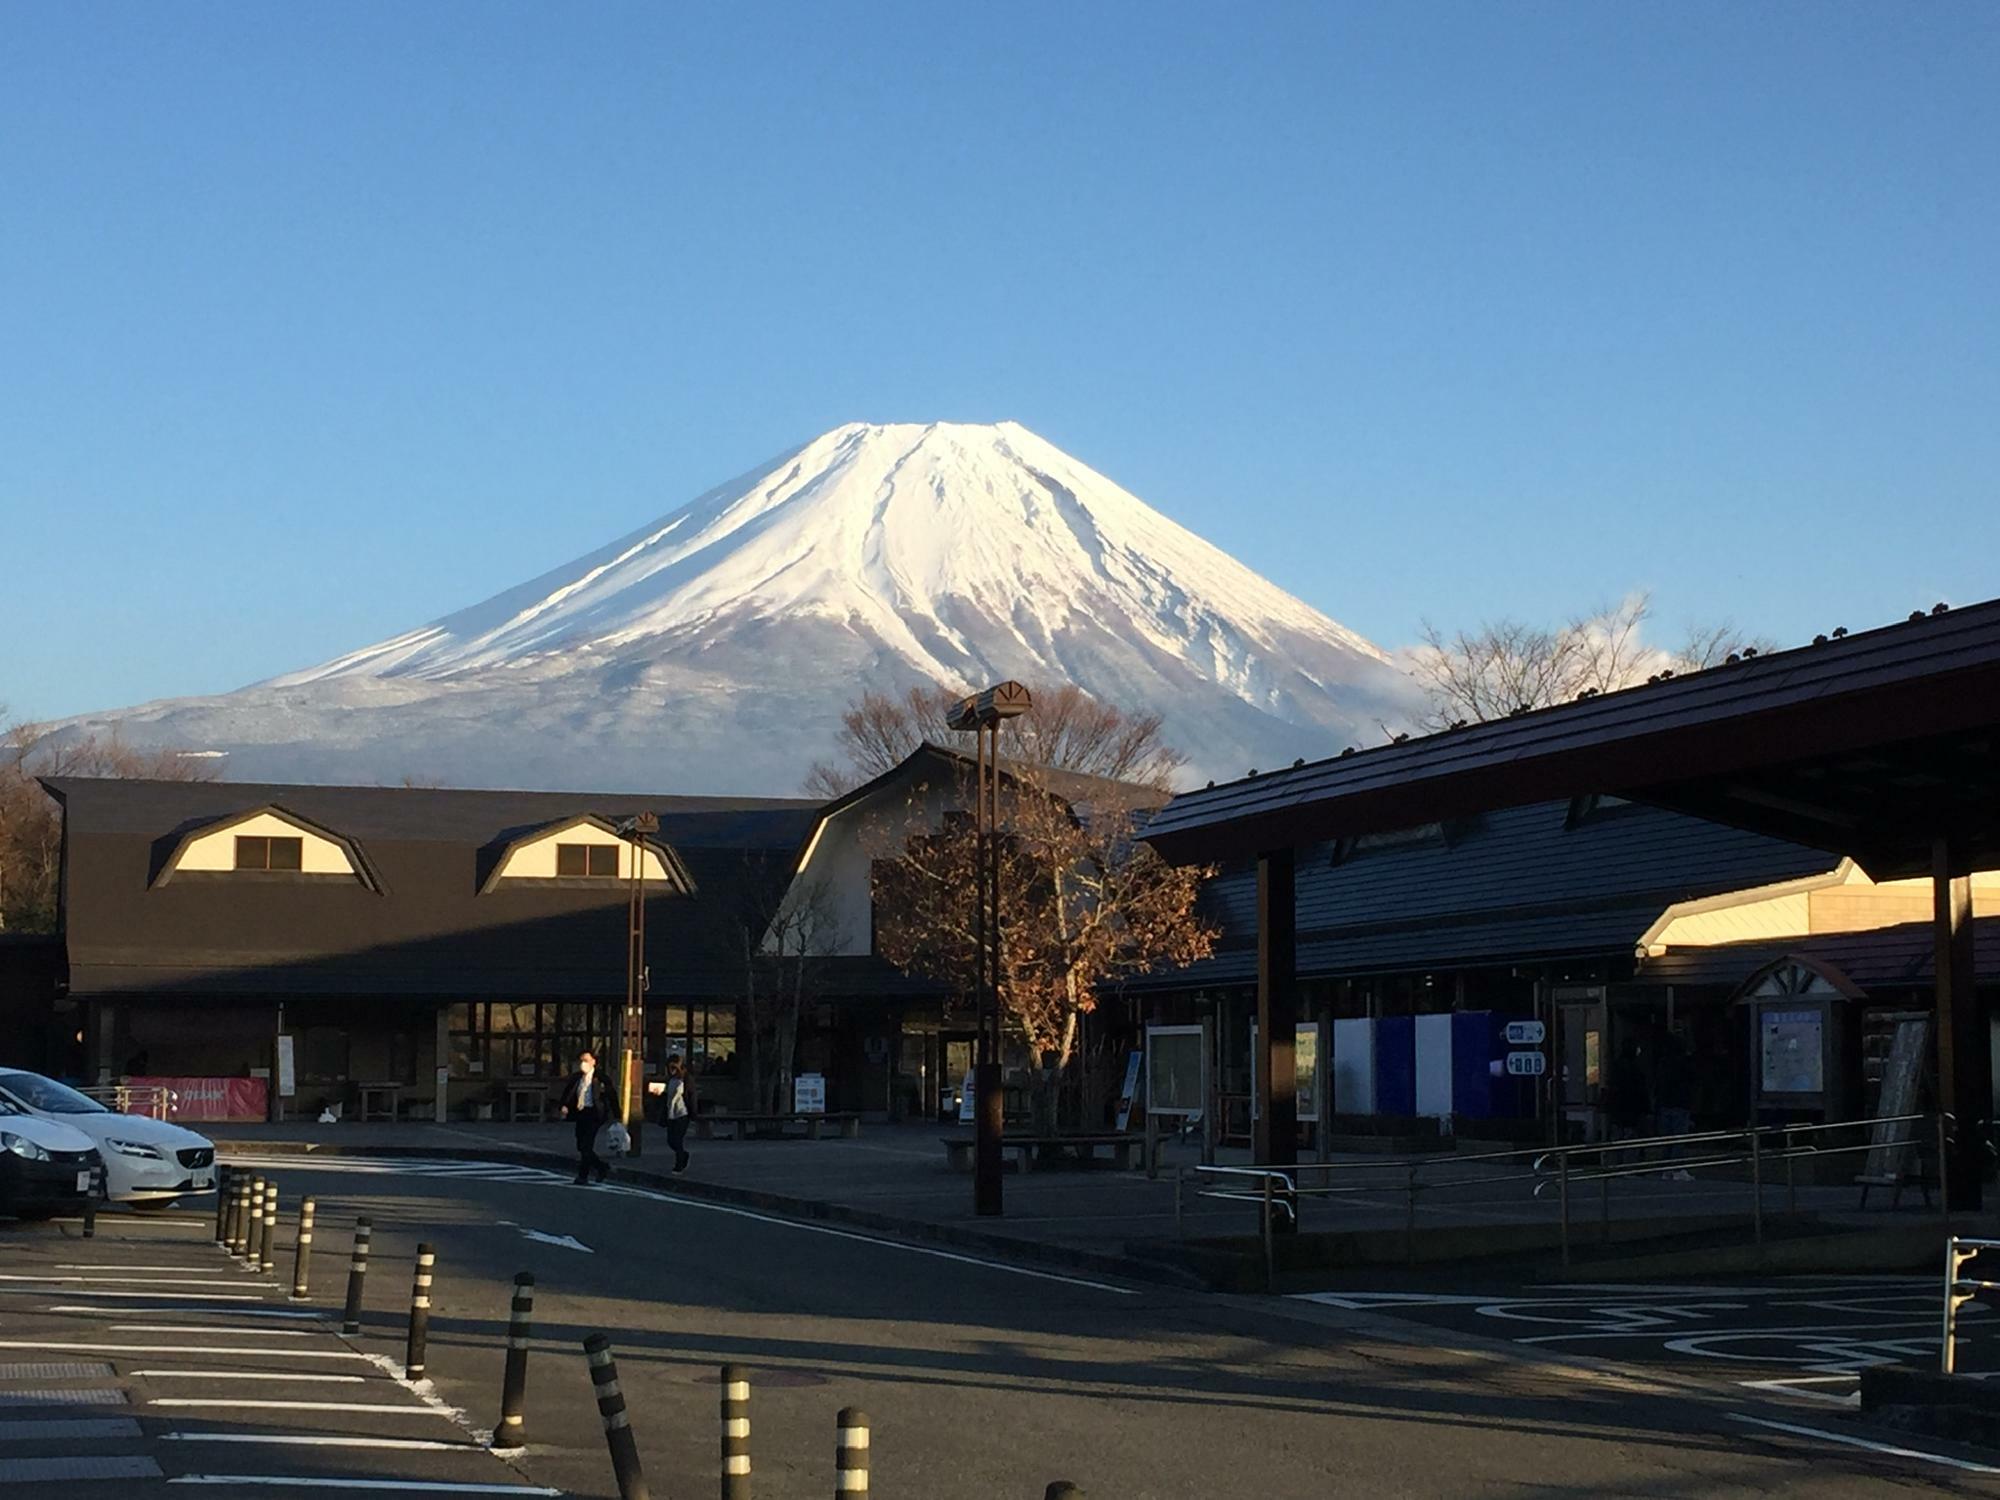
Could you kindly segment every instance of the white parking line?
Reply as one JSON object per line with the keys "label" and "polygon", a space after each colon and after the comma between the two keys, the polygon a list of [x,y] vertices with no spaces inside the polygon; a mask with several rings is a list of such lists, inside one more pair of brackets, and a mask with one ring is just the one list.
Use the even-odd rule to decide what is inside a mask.
{"label": "white parking line", "polygon": [[123,1352],[172,1354],[176,1355],[209,1354],[318,1359],[368,1359],[367,1355],[352,1351],[314,1351],[262,1348],[241,1348],[36,1340],[0,1340],[0,1348],[63,1350],[75,1352]]}
{"label": "white parking line", "polygon": [[110,1334],[235,1334],[240,1338],[322,1338],[322,1334],[306,1328],[224,1328],[198,1322],[115,1322],[103,1332]]}
{"label": "white parking line", "polygon": [[1742,1381],[1736,1383],[1745,1388],[1775,1394],[1806,1399],[1847,1408],[1859,1408],[1860,1394],[1858,1388],[1842,1395],[1803,1388],[1810,1385],[1841,1383],[1855,1385],[1860,1377],[1856,1374],[1798,1376]]}
{"label": "white parking line", "polygon": [[255,1318],[311,1321],[331,1325],[333,1319],[328,1315],[314,1311],[262,1308],[225,1308],[158,1306],[136,1307],[106,1307],[87,1304],[54,1304],[44,1310],[53,1313],[78,1314],[101,1317],[122,1317],[156,1315],[224,1315],[234,1318]]}
{"label": "white parking line", "polygon": [[368,1377],[356,1375],[265,1371],[228,1371],[161,1369],[139,1369],[129,1372],[131,1376],[155,1379],[243,1380],[255,1380],[268,1383],[365,1383]]}
{"label": "white parking line", "polygon": [[208,1268],[174,1265],[145,1264],[141,1265],[107,1265],[100,1263],[58,1263],[53,1269],[94,1272],[110,1269],[124,1272],[151,1271],[185,1272],[205,1276],[225,1276],[232,1268],[225,1265]]}
{"label": "white parking line", "polygon": [[255,1302],[267,1300],[258,1293],[146,1291],[99,1290],[71,1285],[70,1286],[10,1287],[0,1286],[0,1295],[85,1295],[99,1298],[152,1299],[165,1301],[216,1302]]}
{"label": "white parking line", "polygon": [[2000,1468],[1953,1457],[1878,1442],[1854,1435],[1827,1431],[1815,1428],[1757,1418],[1743,1413],[1729,1413],[1732,1420],[1793,1435],[1812,1438],[1893,1456],[1914,1459],[1968,1472],[1984,1474],[2000,1474]]}
{"label": "white parking line", "polygon": [[269,1400],[242,1400],[215,1398],[152,1398],[145,1403],[150,1406],[172,1408],[207,1408],[332,1411],[408,1415],[443,1415],[423,1406],[406,1403],[378,1403]]}
{"label": "white parking line", "polygon": [[[30,1275],[0,1274],[0,1282],[12,1283],[105,1285],[186,1286],[212,1286],[219,1283],[203,1277],[187,1277],[54,1275],[38,1276]],[[241,1286],[276,1288],[276,1282],[229,1282]]]}
{"label": "white parking line", "polygon": [[416,1451],[481,1451],[465,1441],[356,1437],[315,1434],[213,1433],[168,1432],[160,1435],[158,1440],[165,1442],[241,1444],[280,1446],[384,1449]]}
{"label": "white parking line", "polygon": [[176,1476],[167,1480],[169,1484],[260,1487],[280,1490],[317,1488],[371,1490],[392,1490],[404,1493],[534,1496],[561,1496],[562,1490],[542,1486],[413,1480],[220,1474]]}

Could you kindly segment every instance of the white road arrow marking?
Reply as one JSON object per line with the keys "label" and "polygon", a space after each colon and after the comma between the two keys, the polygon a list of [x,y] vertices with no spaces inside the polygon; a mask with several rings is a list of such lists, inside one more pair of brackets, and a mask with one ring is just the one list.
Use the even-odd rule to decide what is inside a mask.
{"label": "white road arrow marking", "polygon": [[568,1235],[552,1235],[537,1230],[517,1227],[522,1236],[537,1242],[575,1250],[585,1253],[594,1253],[589,1246]]}

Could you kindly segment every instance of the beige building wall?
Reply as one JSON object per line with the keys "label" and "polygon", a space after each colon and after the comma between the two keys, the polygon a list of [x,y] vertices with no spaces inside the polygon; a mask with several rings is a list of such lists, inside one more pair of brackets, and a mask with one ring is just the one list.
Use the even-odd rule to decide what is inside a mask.
{"label": "beige building wall", "polygon": [[[618,879],[630,879],[632,875],[631,842],[588,822],[546,832],[514,850],[498,873],[498,878],[557,878],[557,847],[563,844],[614,846],[619,850]],[[669,873],[657,851],[646,850],[645,879],[666,881]]]}
{"label": "beige building wall", "polygon": [[238,836],[296,837],[302,840],[302,872],[308,874],[359,876],[341,845],[267,812],[243,822],[193,839],[173,866],[176,870],[202,872],[234,871],[235,867],[235,841]]}
{"label": "beige building wall", "polygon": [[[1822,881],[1788,882],[1761,895],[1755,890],[1669,909],[1641,943],[1642,953],[1655,956],[1674,948],[1865,931],[1932,920],[1932,884],[1928,877],[1877,883],[1850,861],[1844,861]],[[2000,916],[2000,871],[1976,873],[1972,878],[1975,916]]]}
{"label": "beige building wall", "polygon": [[[938,830],[946,812],[961,802],[951,789],[930,784],[920,796],[907,786],[893,786],[824,820],[804,856],[779,910],[789,912],[802,899],[820,899],[829,903],[835,935],[829,954],[839,956],[865,956],[870,952],[873,927],[872,896],[872,865],[876,859],[890,857],[913,832]],[[772,944],[768,936],[764,947],[770,952]]]}

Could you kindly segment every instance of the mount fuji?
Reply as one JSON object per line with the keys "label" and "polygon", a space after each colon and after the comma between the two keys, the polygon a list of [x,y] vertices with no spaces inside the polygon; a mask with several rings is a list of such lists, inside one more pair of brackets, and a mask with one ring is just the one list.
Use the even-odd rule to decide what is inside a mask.
{"label": "mount fuji", "polygon": [[375,782],[411,777],[450,785],[762,794],[796,793],[812,761],[832,758],[840,711],[866,688],[891,694],[932,682],[968,689],[1010,676],[1033,685],[1070,682],[1126,710],[1159,712],[1194,781],[1331,753],[1406,725],[1420,703],[1416,685],[1378,648],[1275,586],[1021,425],[843,425],[596,552],[426,626],[220,697],[172,699],[66,722],[65,733],[116,728],[128,741],[226,753],[229,779]]}

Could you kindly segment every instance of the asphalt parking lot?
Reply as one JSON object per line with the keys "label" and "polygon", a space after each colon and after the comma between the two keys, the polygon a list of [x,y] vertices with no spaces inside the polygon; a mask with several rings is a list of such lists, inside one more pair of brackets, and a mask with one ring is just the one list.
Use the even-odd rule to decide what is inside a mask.
{"label": "asphalt parking lot", "polygon": [[[1814,1405],[1856,1407],[1860,1370],[1889,1362],[1934,1367],[1939,1355],[1941,1290],[1939,1278],[1902,1276],[1778,1277],[1731,1283],[1604,1283],[1533,1287],[1471,1284],[1440,1291],[1324,1291],[1300,1294],[1297,1300],[1340,1309],[1381,1313],[1428,1328],[1508,1342],[1547,1356],[1586,1355],[1643,1367],[1666,1369],[1709,1384],[1779,1395]],[[1959,1370],[1974,1374],[2000,1369],[2000,1347],[1990,1306],[1974,1301],[1960,1310]]]}
{"label": "asphalt parking lot", "polygon": [[[575,1189],[560,1171],[471,1161],[258,1159],[283,1187],[275,1275],[246,1271],[215,1247],[213,1213],[100,1214],[91,1240],[77,1221],[0,1226],[0,1492],[78,1500],[209,1487],[269,1497],[351,1489],[377,1495],[616,1495],[579,1340],[609,1329],[653,1495],[696,1493],[716,1483],[718,1364],[750,1368],[757,1494],[769,1500],[830,1490],[835,1410],[857,1404],[874,1418],[874,1494],[905,1500],[939,1491],[1030,1499],[1063,1476],[1101,1500],[1192,1500],[1220,1493],[1397,1497],[1555,1495],[1854,1497],[1995,1493],[2000,1464],[1933,1448],[1853,1442],[1829,1366],[1919,1350],[1921,1286],[1868,1280],[1757,1287],[1586,1287],[1236,1298],[1103,1281],[709,1203],[630,1183]],[[526,1450],[500,1457],[484,1446],[497,1411],[510,1277],[520,1268],[538,1276]],[[413,1253],[419,1241],[438,1247],[428,1382],[400,1380]],[[353,1226],[371,1215],[375,1246],[358,1336],[341,1336],[337,1319]],[[320,1207],[310,1299],[288,1298],[298,1202],[310,1192]]]}
{"label": "asphalt parking lot", "polygon": [[[206,1489],[270,1497],[325,1490],[535,1496],[561,1493],[532,1483],[482,1447],[466,1422],[427,1391],[398,1380],[399,1365],[342,1340],[324,1305],[291,1302],[292,1235],[282,1234],[283,1265],[271,1276],[242,1269],[214,1245],[214,1216],[171,1209],[149,1213],[101,1212],[91,1239],[78,1220],[0,1225],[0,1494],[58,1495],[70,1500]],[[329,1259],[316,1269],[323,1288],[345,1268]]]}

